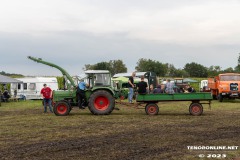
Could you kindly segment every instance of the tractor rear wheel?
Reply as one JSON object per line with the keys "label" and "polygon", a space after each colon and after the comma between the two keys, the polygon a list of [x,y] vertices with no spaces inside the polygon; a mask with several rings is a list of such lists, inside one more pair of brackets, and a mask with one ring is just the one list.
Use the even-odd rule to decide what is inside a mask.
{"label": "tractor rear wheel", "polygon": [[55,115],[60,116],[65,116],[69,114],[71,110],[71,107],[67,102],[61,101],[59,102],[58,102],[54,105],[53,110],[55,114]]}
{"label": "tractor rear wheel", "polygon": [[147,104],[145,108],[145,112],[149,115],[157,115],[159,111],[159,108],[157,104],[153,103],[148,103],[150,104]]}
{"label": "tractor rear wheel", "polygon": [[115,106],[115,100],[113,96],[108,91],[102,90],[98,90],[91,95],[89,99],[89,110],[90,110],[92,114],[99,115],[105,115],[110,114],[113,110]]}
{"label": "tractor rear wheel", "polygon": [[198,116],[202,114],[203,112],[203,108],[201,104],[199,103],[192,103],[189,107],[189,111],[191,115]]}

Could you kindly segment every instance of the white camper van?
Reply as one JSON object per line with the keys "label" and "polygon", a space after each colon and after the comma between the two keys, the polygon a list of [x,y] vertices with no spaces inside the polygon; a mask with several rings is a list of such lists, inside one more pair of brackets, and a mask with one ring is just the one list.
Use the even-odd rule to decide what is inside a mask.
{"label": "white camper van", "polygon": [[47,86],[51,88],[53,90],[58,90],[58,83],[56,78],[54,77],[26,77],[24,78],[17,78],[17,80],[19,80],[23,82],[24,83],[12,83],[11,86],[11,94],[14,95],[14,90],[18,91],[17,92],[17,96],[20,97],[25,96],[26,99],[42,99],[41,92],[40,94],[42,87],[43,89],[43,84],[47,84]]}

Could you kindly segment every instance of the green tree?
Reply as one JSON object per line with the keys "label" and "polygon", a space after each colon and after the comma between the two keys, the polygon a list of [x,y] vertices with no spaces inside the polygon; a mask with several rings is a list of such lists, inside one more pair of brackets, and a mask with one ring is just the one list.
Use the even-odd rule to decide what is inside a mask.
{"label": "green tree", "polygon": [[198,64],[194,62],[190,63],[187,63],[184,68],[185,71],[188,72],[190,77],[206,77],[208,76],[207,69],[207,68],[200,64]]}
{"label": "green tree", "polygon": [[238,65],[236,66],[234,70],[236,70],[234,71],[239,73],[240,71],[240,52],[239,54],[238,61]]}
{"label": "green tree", "polygon": [[240,52],[239,54],[238,61],[238,65],[240,65]]}
{"label": "green tree", "polygon": [[212,76],[210,77],[217,76],[220,72],[221,74],[221,67],[219,66],[213,66],[213,65],[209,67],[208,70],[208,76]]}
{"label": "green tree", "polygon": [[154,60],[141,58],[137,63],[137,66],[135,67],[136,71],[142,72],[149,71],[155,72],[157,76],[165,76],[167,74],[168,68],[168,64],[164,64],[158,61],[156,61]]}
{"label": "green tree", "polygon": [[92,65],[90,64],[85,64],[85,68],[84,66],[83,70],[109,70],[112,76],[113,75],[119,73],[127,72],[127,70],[126,66],[123,62],[122,60],[111,60],[108,62],[100,62]]}
{"label": "green tree", "polygon": [[234,70],[236,70],[234,71],[240,73],[240,64],[236,66]]}
{"label": "green tree", "polygon": [[118,73],[123,73],[127,72],[127,68],[125,64],[124,64],[122,60],[112,60],[109,62],[110,66],[110,71],[112,75],[114,75]]}
{"label": "green tree", "polygon": [[225,73],[231,73],[235,72],[233,68],[232,67],[228,67],[230,68],[226,68],[226,69],[222,71]]}
{"label": "green tree", "polygon": [[90,64],[86,64],[84,69],[83,67],[83,70],[110,70],[110,66],[109,62],[100,62],[92,65]]}
{"label": "green tree", "polygon": [[168,66],[167,71],[167,72],[166,76],[171,77],[188,77],[189,75],[185,70],[181,69],[176,69],[173,64],[167,64],[167,68]]}

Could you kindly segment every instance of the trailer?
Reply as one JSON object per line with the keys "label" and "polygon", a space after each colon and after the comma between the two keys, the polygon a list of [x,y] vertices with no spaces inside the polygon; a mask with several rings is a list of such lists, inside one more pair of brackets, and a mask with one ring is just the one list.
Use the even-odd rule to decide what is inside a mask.
{"label": "trailer", "polygon": [[159,111],[158,103],[172,101],[190,101],[191,103],[189,107],[189,111],[191,115],[198,116],[202,114],[203,112],[203,104],[209,104],[209,108],[211,103],[212,97],[211,93],[203,92],[199,93],[185,93],[165,94],[138,94],[137,97],[136,101],[139,103],[143,103],[146,104],[145,109],[146,113],[149,115],[157,115]]}
{"label": "trailer", "polygon": [[21,97],[23,96],[27,99],[42,99],[41,92],[40,94],[42,87],[43,89],[43,84],[47,84],[47,86],[51,88],[53,90],[58,90],[58,83],[56,77],[26,77],[22,78],[18,78],[16,79],[22,81],[22,83],[11,83],[10,92],[11,90],[11,95],[14,95],[14,91],[18,92],[17,93],[16,97]]}

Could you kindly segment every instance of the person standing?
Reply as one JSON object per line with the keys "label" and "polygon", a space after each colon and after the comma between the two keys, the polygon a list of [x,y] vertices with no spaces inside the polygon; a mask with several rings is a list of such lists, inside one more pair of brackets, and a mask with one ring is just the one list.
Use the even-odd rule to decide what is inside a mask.
{"label": "person standing", "polygon": [[142,75],[141,80],[137,85],[138,93],[141,94],[146,94],[147,92],[147,86],[148,88],[147,82],[144,81],[144,75],[143,77]]}
{"label": "person standing", "polygon": [[46,83],[45,85],[44,83],[42,90],[41,89],[41,94],[43,98],[44,106],[44,113],[48,112],[47,111],[47,104],[49,107],[50,112],[52,112],[53,114],[52,107],[52,98],[51,100],[52,96],[52,91],[50,87],[47,87]]}
{"label": "person standing", "polygon": [[134,78],[136,74],[135,73],[134,71],[132,74],[133,75],[129,77],[128,84],[129,92],[128,97],[128,101],[129,103],[133,103],[132,100],[134,92]]}
{"label": "person standing", "polygon": [[88,86],[89,86],[86,82],[82,81],[78,84],[77,91],[78,103],[78,107],[81,109],[85,109],[85,108],[84,104],[85,106],[87,101],[86,98],[85,91]]}

